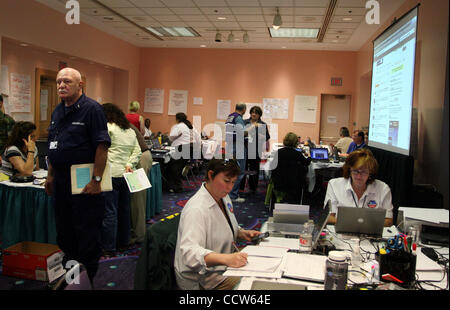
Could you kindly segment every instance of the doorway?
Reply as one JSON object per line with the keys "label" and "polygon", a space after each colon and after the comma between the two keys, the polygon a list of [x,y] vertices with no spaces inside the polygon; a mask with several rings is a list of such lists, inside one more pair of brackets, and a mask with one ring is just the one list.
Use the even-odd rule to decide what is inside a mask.
{"label": "doorway", "polygon": [[322,94],[321,99],[321,110],[320,133],[320,139],[324,144],[328,145],[331,143],[335,144],[339,138],[339,129],[342,127],[346,127],[350,129],[350,115],[351,95],[342,95]]}

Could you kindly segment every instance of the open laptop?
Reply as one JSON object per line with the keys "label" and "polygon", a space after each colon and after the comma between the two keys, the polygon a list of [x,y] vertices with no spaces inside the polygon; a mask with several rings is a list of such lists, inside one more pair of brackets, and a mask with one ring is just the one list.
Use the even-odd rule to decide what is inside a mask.
{"label": "open laptop", "polygon": [[383,232],[385,215],[387,210],[379,208],[375,209],[365,208],[357,208],[353,207],[337,206],[337,221],[335,227],[336,232],[349,233],[364,234],[376,236],[382,236]]}
{"label": "open laptop", "polygon": [[312,161],[317,162],[324,161],[328,162],[329,160],[328,153],[328,149],[324,148],[311,148],[310,150],[310,154]]}
{"label": "open laptop", "polygon": [[164,153],[168,153],[169,151],[170,150],[163,149],[158,139],[156,138],[151,140],[152,143],[151,152]]}
{"label": "open laptop", "polygon": [[327,204],[324,207],[319,213],[317,217],[314,220],[314,229],[312,235],[312,249],[315,249],[317,245],[320,235],[320,234],[326,225],[331,211],[331,200],[328,200]]}

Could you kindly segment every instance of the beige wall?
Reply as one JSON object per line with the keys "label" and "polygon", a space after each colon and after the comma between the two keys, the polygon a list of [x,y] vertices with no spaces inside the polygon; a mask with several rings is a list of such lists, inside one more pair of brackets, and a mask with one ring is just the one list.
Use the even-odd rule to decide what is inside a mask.
{"label": "beige wall", "polygon": [[[123,107],[127,107],[127,102],[136,99],[138,82],[139,66],[139,48],[85,24],[75,25],[68,25],[65,21],[65,15],[49,8],[35,1],[23,0],[1,0],[0,5],[0,35],[4,40],[9,39],[27,43],[36,47],[41,48],[45,51],[52,50],[57,52],[58,58],[49,58],[31,51],[24,51],[15,63],[17,63],[22,73],[32,75],[32,85],[34,85],[34,66],[43,66],[47,69],[58,71],[58,60],[66,61],[68,65],[80,69],[87,79],[95,83],[87,89],[92,92],[91,96],[95,99],[99,98],[116,101]],[[2,64],[6,59],[10,62],[14,55],[15,51],[10,52],[3,47],[3,53],[9,53],[2,56]],[[76,56],[77,60],[66,59],[70,56]],[[97,64],[89,67],[90,62]],[[119,78],[120,82],[115,82],[115,78]],[[119,89],[112,88],[120,84]],[[32,106],[35,101],[32,97]],[[21,65],[23,61],[28,64]],[[106,69],[104,65],[112,68]]]}
{"label": "beige wall", "polygon": [[[441,148],[446,146],[441,146],[442,124],[442,114],[444,101],[445,81],[445,73],[447,56],[448,40],[449,0],[443,0],[423,1],[411,0],[405,3],[389,20],[400,17],[419,3],[416,62],[415,78],[414,106],[418,111],[418,152],[416,160],[414,178],[415,183],[429,183],[438,186],[440,171],[440,160],[448,160],[448,158],[441,158]],[[372,40],[390,25],[386,24],[381,26],[379,30],[360,50],[357,57],[356,80],[357,84],[356,91],[357,110],[354,115],[356,120],[364,121],[368,114],[370,103],[370,91],[368,95],[359,82],[371,73],[372,45]],[[448,192],[448,188],[439,190]]]}
{"label": "beige wall", "polygon": [[[142,113],[152,120],[152,131],[168,131],[175,122],[174,116],[167,116],[170,89],[188,90],[188,119],[192,120],[194,115],[202,115],[202,126],[217,122],[217,99],[229,99],[232,103],[232,112],[237,102],[262,103],[262,98],[289,98],[289,116],[288,120],[272,119],[273,123],[278,123],[278,140],[281,141],[287,132],[292,131],[304,137],[309,136],[315,141],[319,141],[320,121],[320,102],[321,94],[343,94],[353,96],[355,89],[355,52],[305,51],[244,50],[222,49],[143,49],[141,59],[141,70],[139,80],[139,98],[143,104],[145,88],[164,88],[165,92],[164,114]],[[296,95],[318,96],[318,108],[315,124],[293,123],[294,100]],[[330,77],[343,77],[343,87],[330,86]],[[193,105],[193,97],[203,97],[203,105]]]}

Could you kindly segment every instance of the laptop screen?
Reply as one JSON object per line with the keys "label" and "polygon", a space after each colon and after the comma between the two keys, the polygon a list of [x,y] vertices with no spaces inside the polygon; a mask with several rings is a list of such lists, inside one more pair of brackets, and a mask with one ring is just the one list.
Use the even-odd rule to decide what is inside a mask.
{"label": "laptop screen", "polygon": [[311,148],[310,151],[310,155],[312,159],[323,160],[327,160],[328,158],[328,149],[324,148]]}
{"label": "laptop screen", "polygon": [[152,139],[152,143],[153,145],[152,147],[153,149],[157,149],[161,148],[161,144],[160,144],[158,139]]}
{"label": "laptop screen", "polygon": [[330,213],[331,204],[331,200],[328,200],[327,204],[326,204],[322,210],[320,210],[319,214],[316,219],[315,217],[314,223],[314,227],[312,239],[312,246],[314,249],[316,245],[319,238],[320,234],[324,228],[328,220]]}

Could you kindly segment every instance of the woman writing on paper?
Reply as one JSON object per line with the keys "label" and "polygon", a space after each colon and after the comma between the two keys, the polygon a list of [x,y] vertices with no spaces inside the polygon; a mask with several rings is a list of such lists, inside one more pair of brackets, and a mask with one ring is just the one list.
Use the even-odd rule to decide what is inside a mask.
{"label": "woman writing on paper", "polygon": [[111,192],[104,192],[105,202],[105,213],[102,230],[102,244],[105,255],[110,255],[118,248],[125,248],[129,245],[130,233],[130,194],[127,183],[123,177],[124,173],[133,171],[138,163],[141,156],[141,150],[137,140],[135,131],[131,129],[130,124],[125,115],[117,106],[111,103],[106,103],[102,105],[107,121],[108,133],[111,138],[111,145],[108,150],[107,164],[110,165],[113,189]]}
{"label": "woman writing on paper", "polygon": [[33,123],[25,121],[20,121],[15,124],[13,128],[10,136],[6,145],[5,150],[1,157],[2,161],[0,172],[10,176],[17,175],[26,176],[32,175],[33,170],[39,170],[38,153],[35,143],[36,137],[36,127]]}
{"label": "woman writing on paper", "polygon": [[386,209],[386,216],[384,226],[391,226],[393,223],[393,208],[390,187],[382,181],[375,179],[378,168],[378,164],[376,160],[369,149],[362,149],[351,152],[347,158],[343,167],[343,177],[333,179],[329,181],[325,198],[324,203],[331,199],[331,214],[327,224],[336,224],[337,206],[353,206],[357,208],[381,208]]}
{"label": "woman writing on paper", "polygon": [[209,163],[207,170],[206,180],[196,194],[189,199],[182,211],[179,225],[175,257],[175,273],[178,286],[183,289],[232,289],[237,283],[239,278],[222,276],[227,267],[241,267],[247,264],[247,253],[236,252],[235,240],[239,239],[250,240],[261,233],[257,231],[240,229],[233,212],[233,205],[228,195],[237,179],[240,169],[235,160],[212,159]]}

